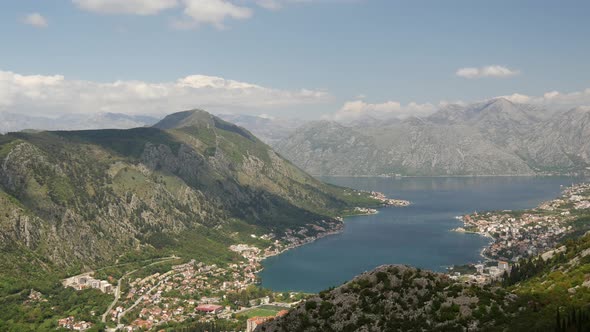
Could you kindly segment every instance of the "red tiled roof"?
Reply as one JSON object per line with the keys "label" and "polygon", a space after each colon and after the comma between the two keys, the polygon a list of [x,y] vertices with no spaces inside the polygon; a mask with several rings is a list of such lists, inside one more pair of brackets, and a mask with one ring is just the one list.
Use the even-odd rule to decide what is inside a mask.
{"label": "red tiled roof", "polygon": [[203,304],[196,307],[195,310],[206,312],[210,312],[218,310],[223,308],[222,306],[210,304]]}

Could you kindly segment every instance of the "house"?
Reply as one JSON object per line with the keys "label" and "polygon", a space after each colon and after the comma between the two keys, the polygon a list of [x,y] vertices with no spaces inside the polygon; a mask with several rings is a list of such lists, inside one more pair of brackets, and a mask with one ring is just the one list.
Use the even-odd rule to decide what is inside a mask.
{"label": "house", "polygon": [[79,322],[74,324],[72,328],[73,330],[78,331],[86,331],[86,330],[91,328],[93,324],[88,322],[82,321]]}
{"label": "house", "polygon": [[133,321],[132,325],[139,327],[143,329],[148,330],[152,328],[153,324],[151,321],[140,319],[135,319],[137,320]]}

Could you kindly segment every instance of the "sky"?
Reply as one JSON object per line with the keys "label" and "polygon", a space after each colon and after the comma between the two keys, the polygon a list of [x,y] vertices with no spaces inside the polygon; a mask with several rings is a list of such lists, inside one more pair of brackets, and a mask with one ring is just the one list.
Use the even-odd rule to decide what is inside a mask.
{"label": "sky", "polygon": [[186,109],[199,108],[218,113],[241,113],[267,116],[335,119],[376,114],[388,114],[398,116],[425,115],[448,103],[468,103],[503,96],[515,101],[560,108],[590,105],[590,1],[496,0],[492,1],[464,0],[120,0],[0,0],[0,112],[53,116],[71,113],[116,112],[130,114],[162,115]]}

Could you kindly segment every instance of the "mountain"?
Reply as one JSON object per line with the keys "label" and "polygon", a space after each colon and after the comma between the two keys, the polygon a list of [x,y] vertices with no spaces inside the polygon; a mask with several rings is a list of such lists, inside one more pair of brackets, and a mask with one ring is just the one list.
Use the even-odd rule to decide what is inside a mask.
{"label": "mountain", "polygon": [[339,227],[342,223],[334,218],[358,206],[376,205],[376,201],[366,194],[322,183],[308,175],[281,157],[247,130],[199,110],[171,114],[152,127],[118,130],[19,132],[0,136],[0,249],[3,253],[0,269],[0,295],[28,286],[27,278],[50,274],[60,276],[137,257],[172,254],[208,261],[230,261],[237,258],[227,247],[236,243],[259,243],[249,234],[274,234],[279,237],[287,231],[305,229],[310,237],[323,228]]}
{"label": "mountain", "polygon": [[267,117],[238,114],[220,114],[219,117],[225,120],[247,129],[250,131],[264,142],[270,145],[287,138],[297,128],[305,123],[305,121],[299,119]]}
{"label": "mountain", "polygon": [[582,108],[557,113],[530,105],[514,103],[504,98],[499,98],[490,101],[468,105],[448,105],[431,115],[423,118],[413,117],[402,120],[374,122],[353,122],[345,125],[333,122],[314,122],[305,124],[292,133],[289,137],[273,144],[277,151],[303,169],[315,175],[390,175],[394,174],[427,176],[436,175],[502,175],[567,174],[585,172],[590,164],[588,145],[589,132],[587,126],[590,110]]}
{"label": "mountain", "polygon": [[[442,331],[485,330],[495,326],[495,320],[476,318],[474,313],[485,312],[491,303],[496,303],[496,310],[504,311],[513,304],[514,300],[498,287],[490,287],[486,288],[475,285],[467,286],[461,282],[453,280],[447,275],[435,273],[401,265],[386,265],[369,272],[364,273],[343,285],[331,290],[327,290],[299,305],[286,315],[261,326],[256,331],[274,332],[281,331],[375,331]],[[488,303],[483,303],[478,299],[486,297]]]}
{"label": "mountain", "polygon": [[97,129],[123,129],[150,126],[157,122],[159,119],[148,116],[138,115],[130,115],[115,113],[101,113],[88,115],[80,114],[73,114],[61,116],[57,118],[51,118],[30,116],[22,114],[0,112],[0,133],[15,132],[29,129],[38,130],[74,130]]}

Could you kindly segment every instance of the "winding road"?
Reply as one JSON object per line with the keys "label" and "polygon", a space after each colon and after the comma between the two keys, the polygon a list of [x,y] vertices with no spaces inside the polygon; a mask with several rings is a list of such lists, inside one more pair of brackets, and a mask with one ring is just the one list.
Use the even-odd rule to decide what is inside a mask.
{"label": "winding road", "polygon": [[[171,256],[169,257],[165,257],[158,260],[142,267],[131,271],[125,274],[119,279],[115,288],[115,297],[107,309],[101,317],[101,321],[106,324],[106,318],[118,301],[119,301],[121,293],[121,287],[122,281],[130,275],[143,268],[161,263],[167,261],[179,259],[179,257],[175,256]],[[125,313],[131,309],[136,306],[139,301],[139,299],[132,307],[126,310],[119,316],[118,321],[120,321],[120,318],[124,316]],[[151,290],[147,293],[151,292]]]}

